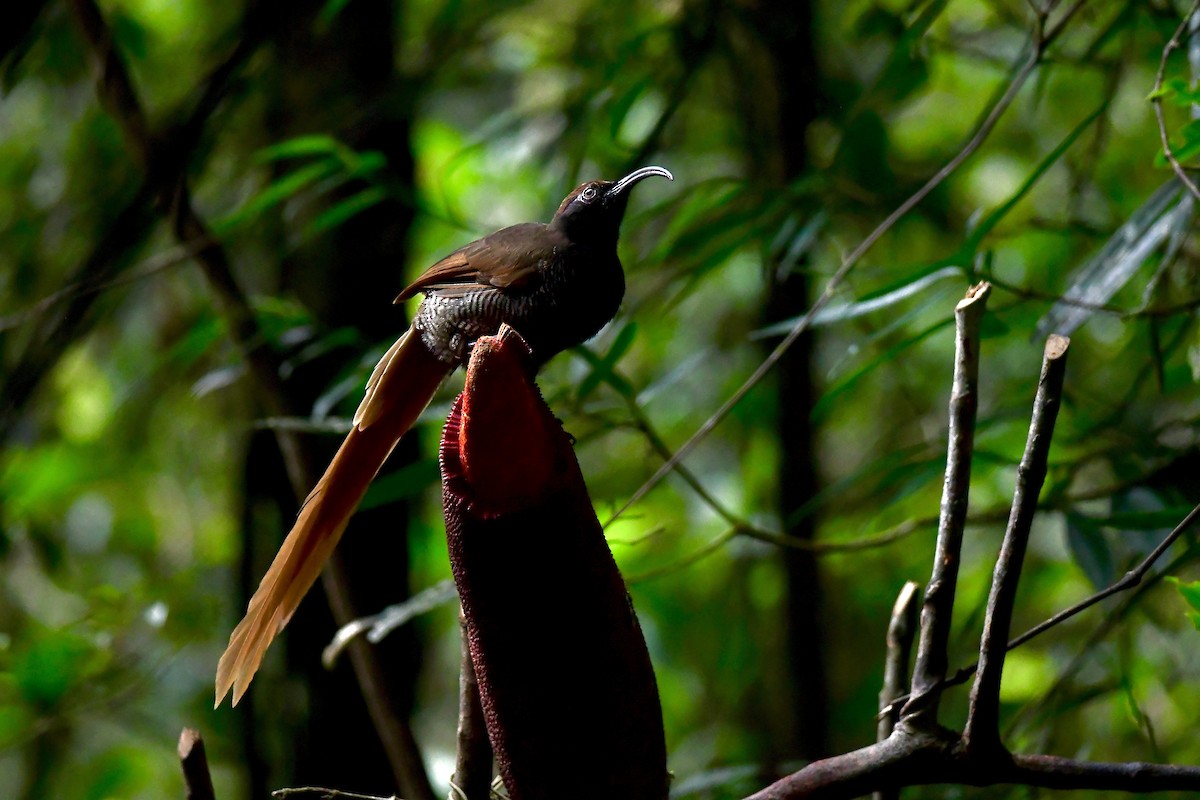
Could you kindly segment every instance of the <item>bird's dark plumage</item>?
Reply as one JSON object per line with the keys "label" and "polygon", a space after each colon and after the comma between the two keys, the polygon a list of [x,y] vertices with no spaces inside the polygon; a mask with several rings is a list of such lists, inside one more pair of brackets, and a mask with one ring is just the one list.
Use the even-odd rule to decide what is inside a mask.
{"label": "bird's dark plumage", "polygon": [[320,572],[371,481],[396,444],[431,399],[444,377],[466,359],[470,345],[481,336],[494,334],[504,322],[516,329],[529,345],[538,364],[591,337],[617,313],[624,291],[624,275],[617,253],[617,240],[630,188],[648,176],[673,177],[662,167],[643,167],[616,181],[589,181],[567,195],[550,223],[525,223],[505,228],[460,248],[429,268],[397,297],[398,303],[422,292],[425,296],[410,328],[390,348],[373,371],[349,434],[309,497],[234,632],[218,666],[216,682],[217,705],[232,688],[235,705],[256,672],[270,642],[285,625]]}

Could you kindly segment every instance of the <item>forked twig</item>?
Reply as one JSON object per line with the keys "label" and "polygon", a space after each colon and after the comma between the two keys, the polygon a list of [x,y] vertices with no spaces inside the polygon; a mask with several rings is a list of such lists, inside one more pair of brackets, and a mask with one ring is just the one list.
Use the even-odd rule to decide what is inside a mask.
{"label": "forked twig", "polygon": [[[1183,534],[1193,528],[1200,520],[1200,504],[1197,504],[1172,530],[1148,556],[1114,583],[1096,592],[1030,628],[1007,643],[1006,650],[1010,651],[1074,617],[1109,597],[1141,585],[1156,562]],[[961,668],[941,682],[940,689],[965,684],[976,672],[979,665],[975,662]],[[908,701],[908,695],[895,699],[893,705]],[[884,708],[880,713],[886,713],[892,709]]]}
{"label": "forked twig", "polygon": [[[815,762],[755,793],[748,800],[847,799],[874,792],[877,797],[894,798],[902,787],[935,784],[981,786],[1011,784],[1058,789],[1100,789],[1133,792],[1200,791],[1200,767],[1132,762],[1093,762],[1042,755],[1009,754],[1003,747],[998,734],[998,695],[1004,652],[1024,637],[1005,644],[1030,527],[1045,476],[1050,440],[1061,395],[1068,339],[1054,335],[1048,341],[1025,454],[1020,465],[1008,531],[998,560],[981,645],[982,667],[973,695],[966,729],[962,735],[936,724],[936,700],[949,681],[941,680],[910,699],[885,739],[859,750]],[[951,427],[966,425],[956,433],[960,448],[956,454],[952,431],[942,512],[943,529],[935,557],[933,580],[948,580],[958,572],[943,566],[958,559],[952,545],[954,522],[960,512],[959,473],[970,460],[969,412],[970,401],[951,406]],[[925,677],[936,674],[937,639],[930,630],[949,619],[948,592],[926,597],[921,634],[925,655]],[[1199,505],[1145,561],[1118,584],[1137,584],[1153,563],[1200,515]],[[968,384],[961,344],[971,342],[968,328],[960,318],[954,397]],[[886,733],[898,701],[888,702],[881,713],[880,734]],[[888,672],[891,685],[900,660],[889,636]],[[1074,613],[1119,589],[1116,585],[1067,611]],[[900,627],[903,596],[893,612],[893,626]],[[914,688],[922,685],[922,674],[914,674]]]}

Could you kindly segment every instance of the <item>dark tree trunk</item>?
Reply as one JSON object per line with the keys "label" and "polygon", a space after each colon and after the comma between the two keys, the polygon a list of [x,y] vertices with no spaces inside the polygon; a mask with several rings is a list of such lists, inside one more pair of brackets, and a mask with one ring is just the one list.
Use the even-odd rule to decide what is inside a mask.
{"label": "dark tree trunk", "polygon": [[[750,42],[734,42],[740,68],[753,69],[754,85],[765,89],[742,95],[751,175],[768,191],[778,190],[801,176],[807,167],[806,132],[817,113],[817,66],[814,57],[811,4],[767,0],[749,5],[746,11]],[[788,683],[791,688],[792,751],[781,755],[813,759],[828,755],[828,694],[822,618],[823,597],[817,559],[807,550],[785,549],[782,554],[787,586],[785,616]],[[780,478],[779,493],[780,510],[788,535],[812,541],[816,527],[812,514],[799,519],[797,512],[818,492],[811,416],[815,395],[812,371],[813,337],[805,333],[787,352],[776,367],[779,405]],[[802,261],[784,275],[775,263],[770,263],[769,295],[765,311],[768,322],[804,314],[811,302],[806,264]]]}
{"label": "dark tree trunk", "polygon": [[[354,149],[380,151],[388,161],[387,184],[411,188],[414,166],[410,146],[411,96],[395,70],[396,6],[387,0],[363,0],[345,5],[326,30],[314,22],[325,0],[306,0],[289,8],[276,40],[277,94],[267,118],[273,141],[313,133],[330,133]],[[340,348],[297,369],[286,386],[298,409],[308,409],[346,364],[358,360],[368,345],[390,341],[408,326],[402,309],[389,303],[402,287],[413,209],[390,198],[285,256],[280,289],[299,298],[326,330],[351,327],[360,333],[360,344]],[[287,709],[303,708],[303,717],[258,719],[259,730],[274,730],[281,739],[260,745],[284,760],[288,785],[314,784],[385,795],[399,790],[346,657],[333,673],[323,670],[319,657],[336,626],[320,585],[310,593],[319,598],[303,604],[285,633]],[[358,614],[373,613],[408,596],[408,504],[392,503],[355,515],[339,547]],[[410,625],[376,646],[401,717],[410,715],[420,656],[419,641]],[[384,473],[414,461],[418,451],[416,434],[409,434],[392,455]],[[296,514],[296,500],[288,497],[281,510],[282,525],[270,531],[272,551]],[[303,213],[314,215],[367,186],[355,182]],[[318,470],[332,457],[341,437],[330,437],[318,447]],[[258,553],[254,581],[261,576],[272,553]],[[259,769],[251,796],[265,796],[269,787],[256,783],[267,776]],[[343,412],[350,414],[360,395],[354,392]]]}

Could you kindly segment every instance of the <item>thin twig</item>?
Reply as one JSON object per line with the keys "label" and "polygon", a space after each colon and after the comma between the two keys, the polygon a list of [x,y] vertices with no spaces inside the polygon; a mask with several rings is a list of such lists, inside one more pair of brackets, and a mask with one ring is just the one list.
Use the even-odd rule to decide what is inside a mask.
{"label": "thin twig", "polygon": [[[1143,561],[1117,581],[1102,590],[1098,591],[1027,630],[1007,643],[1006,649],[1010,651],[1072,618],[1087,609],[1116,594],[1140,585],[1156,561],[1186,532],[1200,521],[1200,504],[1197,504],[1184,518]],[[963,684],[974,675],[978,667],[978,662],[961,668],[940,683],[941,689]],[[908,697],[897,698],[896,703],[907,702]]]}
{"label": "thin twig", "polygon": [[29,323],[46,314],[56,305],[82,296],[98,294],[110,289],[142,280],[173,267],[190,261],[202,247],[207,246],[207,242],[180,243],[165,251],[146,258],[137,265],[126,270],[126,274],[113,277],[95,277],[75,282],[49,294],[22,309],[0,317],[0,334]]}
{"label": "thin twig", "polygon": [[1047,340],[1025,451],[1020,463],[1009,522],[996,564],[985,616],[980,651],[979,667],[971,694],[969,711],[963,737],[967,748],[978,752],[999,751],[1002,747],[999,735],[999,694],[1017,589],[1039,496],[1045,480],[1051,442],[1061,400],[1069,343],[1068,338],[1053,333]]}
{"label": "thin twig", "polygon": [[632,585],[656,579],[691,566],[716,552],[739,533],[737,528],[730,528],[692,553],[678,560],[660,567],[654,568],[628,578],[627,582]]}
{"label": "thin twig", "polygon": [[1125,308],[1109,303],[1099,303],[1068,297],[1058,293],[1038,291],[1002,280],[995,279],[994,275],[989,275],[988,280],[996,288],[1021,298],[1058,303],[1063,306],[1107,314],[1122,320],[1167,318],[1193,311],[1200,306],[1200,297],[1195,297],[1167,305],[1155,307],[1150,306],[1144,301],[1135,308]]}
{"label": "thin twig", "polygon": [[1200,519],[1200,505],[1196,505],[1189,513],[1139,565],[1128,572],[1118,581],[1024,632],[1009,643],[1008,650],[1019,646],[1103,600],[1115,594],[1139,585],[1153,565],[1179,537]]}
{"label": "thin twig", "polygon": [[[7,437],[38,388],[69,347],[82,338],[98,318],[97,301],[102,295],[89,292],[66,297],[57,313],[39,319],[28,337],[28,343],[16,364],[0,375],[0,437]],[[150,235],[156,221],[152,206],[155,191],[145,180],[136,193],[116,216],[111,226],[83,262],[74,271],[66,285],[97,284],[110,280],[125,268],[125,255],[135,249]]]}
{"label": "thin twig", "polygon": [[830,555],[842,553],[856,552],[883,547],[901,540],[922,529],[936,524],[936,518],[906,520],[878,534],[855,539],[839,541],[814,541],[784,534],[775,533],[752,527],[738,528],[737,533],[745,537],[787,548],[808,551],[818,555]]}
{"label": "thin twig", "polygon": [[378,613],[358,618],[338,629],[322,653],[321,660],[325,669],[333,669],[338,659],[352,640],[364,634],[368,642],[374,644],[379,642],[393,631],[419,616],[457,599],[457,589],[452,579],[445,579],[412,595],[402,602],[388,606]]}
{"label": "thin twig", "polygon": [[1045,15],[1039,16],[1030,42],[1029,55],[1021,65],[1001,96],[990,108],[961,150],[921,187],[890,214],[852,251],[829,279],[822,293],[809,309],[744,382],[634,493],[605,523],[605,528],[639,501],[669,474],[682,459],[715,429],[754,387],[758,384],[802,334],[809,329],[814,318],[831,300],[843,281],[878,240],[952,174],[982,145],[1041,60],[1041,56],[1083,4],[1085,0],[1076,0],[1053,28],[1044,32]]}
{"label": "thin twig", "polygon": [[[884,677],[879,699],[880,714],[877,724],[877,741],[883,741],[890,737],[894,729],[896,718],[895,713],[883,713],[884,709],[892,708],[895,700],[903,693],[908,680],[908,666],[918,621],[920,583],[909,581],[904,584],[893,606],[886,637],[886,652]],[[898,800],[899,789],[879,790],[874,794],[874,800]]]}
{"label": "thin twig", "polygon": [[181,733],[177,749],[185,784],[187,800],[216,800],[203,741],[199,732],[191,728],[184,728]]}
{"label": "thin twig", "polygon": [[[880,548],[899,542],[917,532],[938,525],[937,516],[906,520],[876,534],[860,538],[840,541],[812,541],[747,525],[735,525],[718,535],[695,551],[675,561],[631,578],[631,582],[651,580],[689,567],[718,551],[720,547],[741,536],[785,548],[809,551],[818,556],[831,556]],[[1138,479],[1071,494],[1066,494],[1038,502],[1038,510],[1057,510],[1066,505],[1108,497],[1143,482]],[[969,515],[964,523],[967,527],[1002,522],[1008,518],[1011,509],[1006,507],[983,510]],[[608,538],[610,545],[636,546],[662,534],[666,529],[660,526],[642,535],[631,539]],[[941,688],[965,683],[974,673],[975,664],[960,670],[940,683]],[[897,698],[897,702],[906,702],[910,695],[905,694]],[[1025,641],[1019,637],[1014,642]]]}
{"label": "thin twig", "polygon": [[455,769],[452,779],[452,784],[458,796],[464,800],[488,800],[491,786],[493,753],[486,727],[479,686],[471,656],[465,619],[460,607],[461,651],[459,714],[457,733],[457,749]]}
{"label": "thin twig", "polygon": [[1089,632],[1068,663],[1058,673],[1054,682],[1035,703],[1023,706],[1014,717],[1008,729],[1015,730],[1022,717],[1027,716],[1039,707],[1045,708],[1048,704],[1063,688],[1071,677],[1077,673],[1087,656],[1094,651],[1095,646],[1110,634],[1115,627],[1124,621],[1140,600],[1166,577],[1177,573],[1182,567],[1195,561],[1200,555],[1200,547],[1193,544],[1140,584],[1108,613],[1104,615],[1100,623]]}
{"label": "thin twig", "polygon": [[939,527],[932,576],[926,590],[921,613],[920,638],[913,674],[911,698],[902,713],[915,725],[936,725],[939,688],[947,668],[947,649],[957,581],[963,532],[967,513],[978,391],[980,326],[991,287],[986,282],[971,288],[955,308],[956,340],[953,382],[949,407],[949,426],[947,460],[940,511]]}
{"label": "thin twig", "polygon": [[1164,155],[1178,178],[1195,198],[1200,199],[1200,189],[1192,179],[1176,157],[1171,147],[1167,130],[1160,92],[1163,85],[1169,54],[1180,47],[1182,35],[1200,9],[1200,0],[1195,0],[1163,49],[1151,96],[1151,102],[1156,118]]}
{"label": "thin twig", "polygon": [[308,795],[316,795],[322,800],[338,800],[342,798],[349,800],[401,800],[395,794],[386,797],[352,792],[330,788],[310,786],[303,787],[288,787],[272,791],[272,798],[285,798]]}
{"label": "thin twig", "polygon": [[[666,462],[670,461],[673,454],[639,403],[631,381],[613,366],[605,378],[605,382],[623,401],[632,421],[632,427],[642,434],[653,450]],[[735,514],[711,494],[696,475],[678,460],[674,465],[673,470],[711,510],[731,525],[739,527],[754,527]],[[600,357],[588,351],[584,356],[594,365],[601,363]]]}

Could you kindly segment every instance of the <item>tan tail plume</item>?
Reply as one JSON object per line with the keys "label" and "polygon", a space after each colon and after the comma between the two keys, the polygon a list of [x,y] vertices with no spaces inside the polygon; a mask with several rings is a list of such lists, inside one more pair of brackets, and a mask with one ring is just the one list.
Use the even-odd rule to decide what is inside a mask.
{"label": "tan tail plume", "polygon": [[238,703],[260,665],[269,644],[288,621],[320,573],[370,483],[398,441],[425,408],[452,366],[436,359],[417,336],[409,332],[396,341],[380,361],[367,384],[366,394],[354,418],[354,426],[302,507],[294,525],[250,601],[246,615],[231,634],[229,643],[219,662],[216,677],[216,703],[217,707],[232,687],[234,706]]}

